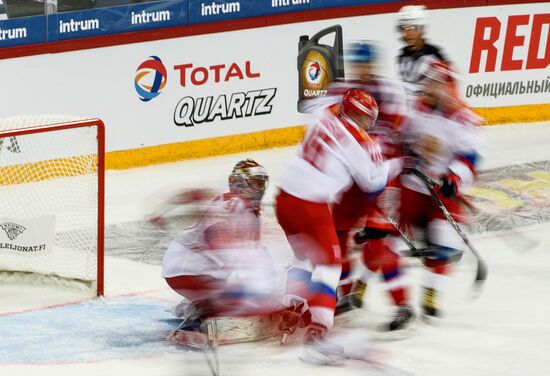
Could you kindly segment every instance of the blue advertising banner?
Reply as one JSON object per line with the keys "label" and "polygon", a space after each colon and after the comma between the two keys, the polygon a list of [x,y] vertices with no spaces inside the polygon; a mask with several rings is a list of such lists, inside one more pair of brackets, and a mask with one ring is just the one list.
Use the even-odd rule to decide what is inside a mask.
{"label": "blue advertising banner", "polygon": [[230,20],[264,15],[264,10],[261,2],[254,0],[189,0],[189,24],[196,24],[210,22]]}
{"label": "blue advertising banner", "polygon": [[[81,11],[57,13],[46,16],[38,16],[0,20],[0,48],[5,47],[74,39],[80,38],[161,28],[166,27],[221,21],[317,9],[396,2],[401,0],[166,0],[152,2],[96,8]],[[106,4],[108,0],[97,1]]]}
{"label": "blue advertising banner", "polygon": [[310,10],[310,0],[262,0],[257,2],[263,4],[264,15],[283,13],[290,12],[302,11]]}
{"label": "blue advertising banner", "polygon": [[63,40],[110,34],[136,31],[188,24],[188,0],[178,0],[176,1],[165,1],[87,10],[83,11],[52,14],[48,16],[48,37],[49,41]]}
{"label": "blue advertising banner", "polygon": [[331,8],[345,6],[366,5],[371,4],[396,2],[400,0],[310,0],[310,9]]}
{"label": "blue advertising banner", "polygon": [[32,17],[0,20],[0,47],[6,47],[46,42],[46,16],[34,16]]}

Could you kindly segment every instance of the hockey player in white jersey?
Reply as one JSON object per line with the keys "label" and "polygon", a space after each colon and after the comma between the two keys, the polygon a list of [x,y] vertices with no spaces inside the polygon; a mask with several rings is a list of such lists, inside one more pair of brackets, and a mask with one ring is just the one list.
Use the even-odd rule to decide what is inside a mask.
{"label": "hockey player in white jersey", "polygon": [[[274,297],[276,283],[271,260],[267,250],[262,247],[260,205],[268,180],[268,176],[264,168],[254,160],[248,159],[236,163],[229,178],[229,192],[217,196],[208,206],[196,225],[181,232],[170,244],[164,255],[162,266],[162,276],[170,287],[185,298],[173,311],[178,316],[188,320],[191,327],[207,317],[225,316],[233,317],[256,315],[269,315],[275,311],[279,300]],[[187,192],[183,192],[170,201],[173,205],[189,203]],[[162,223],[157,215],[150,218],[153,223]],[[191,191],[191,198],[195,195],[197,191]]]}
{"label": "hockey player in white jersey", "polygon": [[360,89],[351,89],[344,94],[341,103],[325,108],[317,123],[309,127],[298,153],[284,169],[279,184],[280,191],[276,198],[276,216],[294,252],[294,263],[288,273],[287,290],[289,307],[283,314],[283,320],[280,329],[291,334],[298,325],[305,326],[309,324],[304,340],[306,348],[328,358],[341,356],[343,349],[328,345],[324,335],[332,327],[336,302],[336,291],[341,271],[341,253],[329,205],[334,202],[340,193],[355,183],[366,193],[381,192],[389,180],[401,171],[401,160],[393,159],[384,162],[379,145],[371,140],[365,131],[376,121],[378,110],[376,103],[370,95]]}
{"label": "hockey player in white jersey", "polygon": [[[367,286],[367,279],[376,272],[381,272],[388,287],[388,291],[397,311],[408,304],[408,293],[404,279],[399,255],[386,250],[384,234],[395,232],[394,228],[385,218],[379,209],[394,189],[389,187],[377,198],[365,194],[357,184],[352,184],[332,207],[332,214],[342,253],[342,270],[336,314],[361,306]],[[387,159],[396,157],[399,152],[399,135],[401,122],[406,115],[406,98],[402,83],[375,74],[378,60],[376,45],[367,41],[358,41],[348,45],[345,51],[345,58],[350,76],[347,80],[333,82],[329,88],[325,101],[340,102],[344,93],[351,88],[359,88],[369,93],[375,100],[378,106],[378,116],[374,124],[368,131],[369,136],[381,146],[383,158]],[[355,264],[358,270],[352,273],[351,256],[348,251],[349,236],[350,230],[358,226],[366,228],[361,232],[361,244],[368,235],[371,239],[365,244],[360,263]],[[398,328],[390,323],[386,327],[393,330]],[[355,274],[360,278],[354,282],[351,278]],[[360,222],[366,217],[367,221]]]}
{"label": "hockey player in white jersey", "polygon": [[[479,129],[482,119],[464,104],[457,95],[455,77],[448,65],[440,62],[433,62],[424,72],[422,94],[404,123],[402,134],[404,139],[405,147],[416,161],[416,167],[433,180],[440,183],[436,190],[441,200],[457,223],[464,223],[466,214],[462,212],[459,198],[460,194],[472,184],[476,175],[476,166],[480,158],[480,150],[483,144]],[[398,215],[400,224],[411,236],[413,227],[419,230],[431,249],[430,255],[424,258],[424,263],[427,268],[423,288],[422,313],[427,316],[439,316],[438,296],[444,288],[452,264],[460,260],[464,244],[462,239],[447,220],[434,200],[424,182],[411,171],[400,176],[399,185],[401,190]]]}
{"label": "hockey player in white jersey", "polygon": [[410,101],[414,103],[414,98],[422,89],[422,81],[425,76],[426,69],[435,61],[440,61],[449,64],[447,58],[441,49],[437,46],[430,44],[426,39],[427,16],[425,6],[421,5],[406,5],[399,10],[397,22],[397,28],[402,40],[405,44],[398,55],[397,60],[399,75],[404,84]]}

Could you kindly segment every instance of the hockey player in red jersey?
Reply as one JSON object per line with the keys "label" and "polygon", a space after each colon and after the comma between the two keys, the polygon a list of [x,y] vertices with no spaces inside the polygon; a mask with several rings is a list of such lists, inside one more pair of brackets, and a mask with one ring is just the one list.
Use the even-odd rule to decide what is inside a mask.
{"label": "hockey player in red jersey", "polygon": [[[416,168],[435,181],[439,182],[437,189],[440,198],[457,223],[464,223],[465,217],[461,209],[459,197],[462,192],[473,183],[476,173],[476,165],[479,159],[482,142],[479,129],[482,119],[464,104],[457,96],[455,76],[447,64],[435,61],[426,69],[422,81],[422,94],[404,123],[402,133],[406,149],[416,161]],[[437,317],[440,313],[437,297],[444,288],[451,265],[460,259],[462,253],[463,241],[443,214],[424,183],[418,176],[411,172],[400,175],[399,184],[401,189],[398,216],[399,223],[410,236],[414,227],[419,230],[421,239],[425,239],[431,249],[430,254],[423,259],[426,268],[426,277],[423,283],[423,295],[422,310],[424,315]]]}
{"label": "hockey player in red jersey", "polygon": [[[374,273],[380,271],[388,285],[391,298],[395,305],[400,309],[407,306],[408,296],[403,280],[399,255],[392,252],[385,244],[384,236],[395,231],[393,227],[385,218],[385,214],[380,213],[379,207],[396,191],[389,186],[379,198],[370,197],[363,192],[357,184],[353,185],[343,193],[333,207],[333,217],[343,257],[340,291],[337,313],[345,312],[355,307],[361,307],[367,279]],[[344,81],[338,81],[331,84],[325,102],[338,102],[346,89],[357,87],[369,93],[376,100],[379,109],[378,118],[367,133],[381,146],[384,158],[392,158],[398,154],[399,144],[398,136],[400,125],[406,111],[406,100],[403,88],[399,82],[375,75],[375,68],[377,61],[377,54],[375,46],[368,42],[363,41],[350,44],[346,50],[345,57],[351,72],[351,79]],[[362,256],[360,277],[353,285],[350,278],[351,264],[348,250],[349,234],[351,229],[365,224],[365,228],[361,233],[361,244],[368,236],[371,240],[365,245]],[[396,323],[389,323],[387,329],[397,329]],[[359,221],[367,216],[367,223]],[[399,323],[404,324],[401,318]]]}
{"label": "hockey player in red jersey", "polygon": [[448,59],[440,48],[429,43],[426,39],[427,17],[425,5],[406,5],[398,11],[397,28],[402,40],[406,44],[400,51],[397,60],[399,75],[404,84],[410,101],[414,101],[414,97],[422,90],[422,81],[425,76],[425,72],[432,62],[439,61],[449,64]]}
{"label": "hockey player in red jersey", "polygon": [[291,334],[296,326],[309,324],[304,341],[305,346],[326,356],[338,356],[338,350],[326,345],[325,332],[332,327],[336,300],[336,290],[341,272],[341,254],[337,236],[330,210],[330,206],[340,193],[355,183],[367,194],[374,194],[383,190],[389,180],[401,171],[401,159],[382,160],[380,145],[373,142],[365,132],[377,120],[378,106],[370,95],[360,89],[352,89],[345,92],[340,104],[335,104],[324,109],[318,121],[308,129],[297,156],[287,165],[279,182],[280,191],[276,198],[276,216],[294,252],[294,263],[288,273],[287,302],[289,308],[283,312],[283,321],[279,329]]}
{"label": "hockey player in red jersey", "polygon": [[[247,159],[239,162],[235,165],[228,179],[229,192],[219,195],[209,204],[196,225],[180,232],[170,244],[164,255],[162,266],[162,275],[168,285],[185,299],[174,310],[175,315],[189,320],[189,325],[196,325],[198,318],[203,319],[213,316],[243,316],[269,314],[274,312],[278,303],[272,293],[275,286],[271,259],[267,250],[261,246],[261,227],[260,205],[268,180],[268,176],[264,168],[254,160]],[[202,198],[198,190],[181,192],[168,202],[174,206],[194,203],[192,198]],[[151,223],[162,224],[162,211],[150,217]]]}

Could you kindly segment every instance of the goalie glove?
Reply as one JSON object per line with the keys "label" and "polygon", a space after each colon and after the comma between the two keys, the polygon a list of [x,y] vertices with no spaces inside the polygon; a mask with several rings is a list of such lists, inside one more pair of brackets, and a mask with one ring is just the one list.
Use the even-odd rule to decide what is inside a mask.
{"label": "goalie glove", "polygon": [[461,180],[459,176],[451,172],[441,178],[441,182],[438,189],[439,192],[443,197],[448,198],[453,197],[457,195],[459,191],[459,185]]}

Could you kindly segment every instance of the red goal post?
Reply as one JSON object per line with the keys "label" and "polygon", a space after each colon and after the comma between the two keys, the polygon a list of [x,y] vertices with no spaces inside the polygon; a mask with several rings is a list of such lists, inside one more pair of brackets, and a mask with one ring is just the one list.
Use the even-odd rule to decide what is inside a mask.
{"label": "red goal post", "polygon": [[61,285],[75,286],[101,296],[104,292],[104,187],[105,131],[103,122],[98,119],[83,119],[62,115],[33,115],[0,119],[0,282],[50,283]]}

